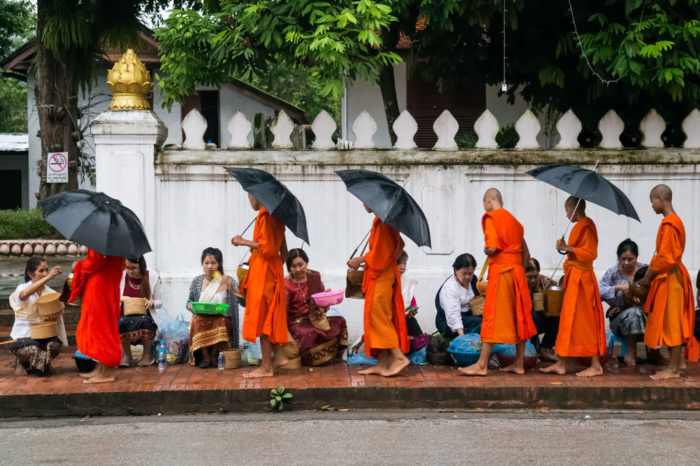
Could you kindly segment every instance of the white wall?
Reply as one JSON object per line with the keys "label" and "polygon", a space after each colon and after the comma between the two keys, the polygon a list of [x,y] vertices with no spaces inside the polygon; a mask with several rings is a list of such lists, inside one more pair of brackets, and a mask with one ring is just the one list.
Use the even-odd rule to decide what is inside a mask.
{"label": "white wall", "polygon": [[[371,226],[372,219],[332,171],[343,168],[364,168],[379,171],[403,184],[422,207],[429,221],[433,240],[433,250],[418,248],[407,239],[408,275],[419,281],[416,297],[421,310],[417,318],[425,331],[434,330],[434,296],[441,283],[451,272],[450,264],[458,254],[470,251],[481,265],[485,258],[480,220],[483,213],[482,196],[487,187],[497,187],[502,191],[506,208],[512,211],[525,227],[525,233],[532,255],[539,259],[544,269],[553,269],[561,257],[553,248],[566,227],[563,205],[567,195],[525,174],[533,165],[465,165],[465,153],[440,154],[441,163],[428,165],[417,161],[436,157],[435,153],[422,152],[406,153],[381,151],[327,152],[308,151],[296,152],[254,151],[247,152],[207,151],[166,151],[166,164],[156,166],[156,236],[153,246],[164,282],[165,306],[170,309],[183,309],[190,280],[201,272],[200,253],[207,246],[222,248],[226,272],[232,275],[246,251],[230,245],[230,238],[241,232],[254,216],[245,194],[238,183],[224,173],[224,165],[252,166],[269,171],[287,186],[300,200],[306,210],[311,246],[305,247],[310,257],[310,267],[320,271],[327,286],[334,289],[344,289],[345,263],[355,246]],[[684,261],[694,278],[700,263],[700,218],[696,213],[700,198],[700,155],[689,151],[695,164],[645,165],[639,162],[628,165],[602,165],[599,171],[628,194],[642,219],[641,223],[617,216],[595,205],[589,207],[588,214],[597,223],[599,235],[599,258],[594,264],[599,278],[616,260],[615,251],[618,243],[628,237],[639,243],[642,261],[648,262],[653,254],[656,231],[661,219],[650,210],[648,191],[658,183],[668,183],[674,191],[677,211],[685,222],[687,241]],[[362,333],[362,300],[347,300],[337,307],[348,320],[351,340]],[[559,158],[570,163],[593,163],[585,152],[567,152]],[[531,154],[543,164],[554,152]],[[288,247],[300,247],[301,241],[288,233]],[[525,161],[531,155],[520,153]],[[350,153],[355,163],[348,162]]]}

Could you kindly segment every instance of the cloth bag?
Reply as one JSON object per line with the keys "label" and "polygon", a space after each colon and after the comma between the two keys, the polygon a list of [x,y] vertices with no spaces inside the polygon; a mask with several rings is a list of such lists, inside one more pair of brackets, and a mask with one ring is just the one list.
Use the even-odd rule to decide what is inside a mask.
{"label": "cloth bag", "polygon": [[[357,269],[349,269],[347,272],[346,282],[345,297],[355,299],[364,299],[365,295],[362,289],[362,287],[364,276],[364,268],[361,267]],[[367,247],[369,241],[369,237],[364,246],[360,255],[363,256]]]}

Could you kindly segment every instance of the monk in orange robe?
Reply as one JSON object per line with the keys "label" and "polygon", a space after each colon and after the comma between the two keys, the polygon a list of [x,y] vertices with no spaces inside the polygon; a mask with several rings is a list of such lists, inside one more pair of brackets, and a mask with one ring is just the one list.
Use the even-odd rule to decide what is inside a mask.
{"label": "monk in orange robe", "polygon": [[[348,266],[355,269],[365,263],[363,287],[365,293],[364,312],[364,342],[367,356],[374,352],[379,352],[378,364],[359,372],[364,375],[375,374],[387,377],[396,376],[410,363],[404,353],[408,353],[409,347],[404,304],[401,291],[400,274],[398,270],[397,258],[403,249],[403,242],[398,231],[375,217],[370,234],[368,252],[363,256],[352,258],[348,261]],[[365,205],[365,209],[371,214],[371,209]]]}
{"label": "monk in orange robe", "polygon": [[286,312],[286,299],[284,291],[284,280],[283,261],[286,254],[285,228],[283,223],[272,216],[255,197],[248,195],[252,208],[258,212],[255,222],[252,241],[246,240],[239,235],[235,236],[231,241],[234,246],[248,246],[251,250],[251,256],[249,260],[249,271],[239,289],[247,296],[242,331],[243,338],[253,343],[260,337],[262,356],[262,365],[248,374],[249,378],[274,376],[274,370],[287,363],[287,358],[280,349],[288,340]]}
{"label": "monk in orange robe", "polygon": [[465,375],[480,375],[484,376],[488,374],[488,363],[493,343],[516,344],[516,361],[511,365],[500,370],[524,375],[523,360],[526,341],[537,333],[532,317],[532,304],[524,268],[530,258],[522,226],[510,212],[504,209],[501,193],[496,188],[491,188],[485,192],[483,200],[484,208],[486,212],[482,218],[482,226],[485,237],[485,247],[484,252],[488,257],[489,270],[481,330],[481,352],[479,360],[471,366],[458,369]]}
{"label": "monk in orange robe", "polygon": [[562,239],[558,239],[555,248],[568,253],[564,266],[565,274],[562,287],[564,291],[558,334],[554,350],[560,357],[558,362],[540,370],[547,373],[565,374],[567,366],[566,357],[591,357],[591,366],[576,375],[586,377],[602,375],[603,369],[599,358],[606,353],[606,340],[604,314],[597,281],[593,268],[593,261],[597,256],[598,237],[595,223],[585,215],[586,201],[570,196],[565,203],[566,216],[575,224],[570,234],[568,244]]}
{"label": "monk in orange robe", "polygon": [[662,184],[651,189],[650,199],[654,212],[664,216],[657,234],[656,245],[656,254],[651,261],[646,276],[639,282],[643,286],[649,286],[649,291],[645,305],[645,312],[649,315],[645,332],[645,343],[649,348],[668,347],[670,356],[669,363],[665,369],[651,376],[653,379],[660,380],[680,377],[680,370],[683,364],[682,345],[687,345],[692,349],[697,343],[693,336],[695,320],[692,283],[688,272],[681,260],[686,240],[684,227],[680,218],[673,209],[671,188]]}
{"label": "monk in orange robe", "polygon": [[80,352],[99,362],[95,370],[80,375],[85,378],[84,383],[101,383],[115,381],[114,370],[121,362],[122,350],[118,324],[120,313],[120,294],[119,285],[125,265],[125,258],[104,256],[92,250],[88,250],[86,259],[74,263],[70,302],[82,296],[81,315],[76,331],[76,342]]}

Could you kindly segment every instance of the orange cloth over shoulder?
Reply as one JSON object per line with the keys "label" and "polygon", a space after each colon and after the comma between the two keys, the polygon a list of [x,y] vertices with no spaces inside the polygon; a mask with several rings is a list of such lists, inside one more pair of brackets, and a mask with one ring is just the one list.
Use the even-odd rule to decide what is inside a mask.
{"label": "orange cloth over shoulder", "polygon": [[596,226],[590,218],[586,217],[575,223],[570,234],[568,244],[574,248],[574,252],[569,253],[564,265],[565,274],[563,284],[564,292],[558,334],[555,346],[556,354],[565,357],[587,357],[604,355],[607,349],[604,316],[597,279],[593,270],[593,262],[597,255],[598,236]]}
{"label": "orange cloth over shoulder", "polygon": [[524,228],[509,211],[501,208],[485,213],[481,220],[485,238],[485,248],[498,249],[498,253],[488,258],[489,267],[487,287],[481,327],[481,338],[482,342],[512,344],[525,341],[537,333],[532,317],[532,304],[522,261],[522,247],[524,240]]}
{"label": "orange cloth over shoulder", "polygon": [[76,331],[76,338],[77,346],[81,353],[107,366],[117,367],[121,361],[122,353],[121,341],[118,326],[118,321],[120,314],[120,294],[119,285],[125,265],[125,259],[118,257],[107,257],[89,249],[86,258],[78,262],[73,271],[74,275],[69,303],[82,295],[81,316]]}
{"label": "orange cloth over shoulder", "polygon": [[400,348],[403,353],[407,353],[409,349],[404,305],[401,291],[400,274],[398,270],[397,258],[401,244],[400,234],[396,229],[382,222],[379,217],[375,217],[372,227],[369,240],[369,250],[365,255],[365,270],[363,284],[363,289],[365,293],[364,312],[364,340],[367,357],[371,355],[372,350]]}
{"label": "orange cloth over shoulder", "polygon": [[249,261],[249,271],[240,288],[246,295],[246,304],[242,332],[243,339],[254,343],[258,337],[266,334],[272,344],[283,344],[288,341],[287,334],[286,301],[284,289],[284,279],[283,262],[279,252],[284,239],[285,229],[284,224],[272,216],[265,207],[261,207],[257,215],[254,226],[253,241],[258,243],[258,249],[251,249],[251,257]]}
{"label": "orange cloth over shoulder", "polygon": [[[670,214],[663,219],[657,233],[656,248],[657,252],[650,264],[650,268],[656,273],[651,283],[644,310],[649,314],[645,332],[645,344],[653,349],[662,346],[672,347],[687,344],[691,350],[698,344],[693,335],[695,320],[694,300],[692,283],[688,271],[681,261],[686,239],[683,223],[677,214]],[[691,352],[693,358],[698,354],[696,350]]]}

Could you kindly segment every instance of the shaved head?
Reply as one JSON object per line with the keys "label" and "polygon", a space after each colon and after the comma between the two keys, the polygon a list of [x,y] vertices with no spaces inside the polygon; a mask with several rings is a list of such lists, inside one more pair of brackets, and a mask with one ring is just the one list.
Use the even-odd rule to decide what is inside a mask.
{"label": "shaved head", "polygon": [[572,196],[571,196],[567,198],[564,205],[575,209],[578,203],[578,211],[581,212],[585,211],[586,205],[586,204],[585,200]]}
{"label": "shaved head", "polygon": [[495,188],[490,188],[485,192],[483,200],[485,201],[490,200],[497,202],[501,207],[503,204],[502,196],[499,190]]}
{"label": "shaved head", "polygon": [[652,189],[650,193],[650,198],[657,198],[665,201],[672,202],[672,192],[671,188],[664,184],[659,184]]}

